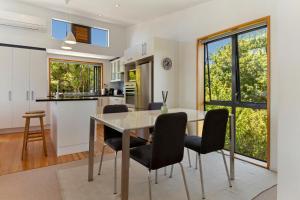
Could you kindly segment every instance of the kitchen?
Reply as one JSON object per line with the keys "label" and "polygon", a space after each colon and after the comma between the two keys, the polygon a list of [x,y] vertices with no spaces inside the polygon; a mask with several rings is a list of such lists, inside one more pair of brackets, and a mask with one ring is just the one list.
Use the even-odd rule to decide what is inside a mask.
{"label": "kitchen", "polygon": [[[152,98],[152,83],[153,78],[151,73],[152,69],[153,57],[149,57],[126,64],[119,58],[110,61],[111,66],[110,82],[104,84],[102,79],[109,80],[109,77],[103,77],[104,71],[103,64],[92,63],[88,63],[80,61],[73,61],[54,59],[49,59],[50,79],[50,96],[46,98],[37,98],[35,102],[48,102],[50,109],[50,122],[51,138],[55,148],[57,156],[61,156],[86,151],[88,150],[88,136],[85,131],[89,129],[89,116],[98,113],[102,113],[103,108],[107,105],[126,104],[131,111],[138,110],[146,110]],[[57,66],[63,69],[67,68],[66,73],[70,73],[72,67],[80,70],[77,77],[72,77],[74,81],[77,80],[82,84],[78,86],[81,90],[70,86],[73,80],[63,80],[64,77],[69,77],[64,74],[62,70],[57,69]],[[91,87],[84,88],[84,77],[89,77],[87,85]],[[83,76],[85,71],[88,76]],[[56,78],[54,74],[60,75]],[[62,84],[69,84],[67,87]],[[63,92],[61,93],[59,87]]]}
{"label": "kitchen", "polygon": [[[297,85],[292,74],[297,75],[291,55],[296,52],[292,46],[293,51],[282,51],[284,44],[295,45],[288,40],[297,36],[297,30],[288,21],[297,5],[278,0],[245,0],[247,4],[237,0],[218,0],[138,1],[132,0],[124,1],[26,0],[2,0],[0,13],[0,199],[114,199],[118,196],[122,199],[197,199],[201,198],[214,199],[251,199],[264,190],[273,187],[277,182],[277,166],[283,170],[282,163],[288,163],[291,167],[290,157],[278,150],[298,146],[280,139],[281,133],[296,133],[286,125],[296,116],[285,107],[292,104],[292,98],[278,98],[278,96],[289,97],[285,89]],[[223,119],[213,123],[212,115],[218,116]],[[287,174],[280,174],[278,184],[283,177],[292,177]],[[149,163],[157,159],[159,166]],[[148,169],[148,176],[140,167]],[[213,147],[207,152],[202,148]],[[280,88],[277,83],[284,84]]]}
{"label": "kitchen", "polygon": [[[119,47],[124,42],[119,42],[119,38],[116,32],[122,33],[118,26],[108,24],[110,35],[105,37],[110,40],[109,47],[101,48],[90,44],[78,43],[72,46],[72,51],[62,50],[61,42],[54,39],[48,44],[49,48],[36,47],[45,45],[34,43],[30,40],[17,40],[13,42],[9,40],[12,44],[0,43],[1,56],[0,64],[1,70],[8,73],[1,73],[1,83],[0,88],[2,92],[1,99],[0,128],[1,140],[8,141],[7,145],[1,146],[11,152],[10,157],[17,161],[13,167],[8,165],[1,166],[1,173],[9,173],[16,170],[18,171],[51,165],[48,160],[58,161],[70,156],[76,159],[77,154],[84,155],[88,148],[88,136],[83,133],[88,129],[88,117],[95,113],[101,113],[105,105],[114,104],[127,104],[130,111],[147,109],[149,102],[154,101],[161,102],[161,90],[170,90],[170,97],[168,101],[169,108],[177,105],[177,98],[173,98],[179,93],[174,86],[176,82],[175,75],[178,70],[175,66],[177,62],[176,58],[177,52],[173,50],[177,42],[159,38],[151,38],[145,42],[134,45],[122,51]],[[44,121],[47,147],[53,152],[47,157],[41,155],[41,144],[37,142],[29,144],[26,162],[32,164],[24,166],[23,161],[18,159],[22,151],[22,147],[11,145],[15,144],[22,145],[25,122],[22,116],[25,112],[46,110]],[[52,74],[51,63],[76,63],[81,65],[86,64],[90,66],[98,81],[98,85],[90,79],[90,84],[74,89],[65,81],[51,80]],[[41,39],[50,34],[55,35],[55,32],[48,32],[58,20],[48,16],[52,22],[46,33],[41,30],[26,30],[20,29],[20,32],[31,32],[40,35]],[[170,70],[163,69],[161,62],[164,57],[171,57],[174,67]],[[40,129],[40,124],[38,120],[31,120],[30,129],[36,131]],[[9,35],[12,28],[1,30]],[[158,80],[163,77],[164,81],[159,83],[155,81],[154,76]],[[8,154],[0,154],[1,158],[6,159]],[[77,19],[83,23],[87,23],[80,18]],[[38,151],[30,151],[31,147]],[[85,159],[87,156],[78,156]],[[95,50],[100,53],[95,55]],[[75,123],[80,120],[82,118],[82,122]],[[18,148],[21,151],[13,151]],[[79,51],[89,52],[84,53]]]}

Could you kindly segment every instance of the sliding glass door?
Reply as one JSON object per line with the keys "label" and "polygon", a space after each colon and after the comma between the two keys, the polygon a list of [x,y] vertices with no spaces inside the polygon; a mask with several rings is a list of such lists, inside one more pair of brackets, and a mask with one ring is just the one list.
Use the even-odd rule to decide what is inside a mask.
{"label": "sliding glass door", "polygon": [[[205,67],[205,110],[225,107],[235,116],[236,124],[236,153],[240,154],[263,161],[267,161],[267,83],[268,85],[267,76],[267,28],[264,26],[229,36],[205,43],[204,47]],[[227,149],[229,146],[229,134],[227,134],[226,145]]]}

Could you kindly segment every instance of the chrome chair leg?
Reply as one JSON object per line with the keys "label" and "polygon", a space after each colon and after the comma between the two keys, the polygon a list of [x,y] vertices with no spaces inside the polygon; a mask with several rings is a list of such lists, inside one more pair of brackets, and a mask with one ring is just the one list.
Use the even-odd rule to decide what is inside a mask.
{"label": "chrome chair leg", "polygon": [[232,186],[230,178],[227,164],[223,150],[221,150],[222,155],[224,163],[227,176],[229,185],[231,188]]}
{"label": "chrome chair leg", "polygon": [[189,149],[187,147],[187,152],[189,165],[190,169],[192,167],[191,162]]}
{"label": "chrome chair leg", "polygon": [[104,150],[106,146],[107,145],[103,145],[101,156],[99,168],[98,173],[99,176],[101,173],[102,164],[103,160]]}
{"label": "chrome chair leg", "polygon": [[155,184],[158,184],[158,170],[155,170]]}
{"label": "chrome chair leg", "polygon": [[187,198],[189,200],[190,200],[190,196],[187,184],[185,175],[183,167],[181,163],[178,164],[180,165],[183,178],[186,192]]}
{"label": "chrome chair leg", "polygon": [[173,170],[174,166],[173,164],[171,167],[170,175],[169,178],[172,178],[173,174]]}
{"label": "chrome chair leg", "polygon": [[196,153],[196,156],[195,161],[196,159],[195,166],[196,171],[198,168],[198,153]]}
{"label": "chrome chair leg", "polygon": [[164,176],[168,175],[167,174],[167,167],[164,167]]}
{"label": "chrome chair leg", "polygon": [[198,154],[199,160],[199,168],[201,183],[202,195],[202,199],[205,199],[204,185],[203,176],[202,166],[201,159],[201,154],[200,153]]}
{"label": "chrome chair leg", "polygon": [[115,152],[115,156],[114,167],[114,194],[117,194],[117,152]]}
{"label": "chrome chair leg", "polygon": [[152,200],[152,196],[151,185],[151,170],[149,170],[148,173],[148,182],[149,196],[149,200]]}

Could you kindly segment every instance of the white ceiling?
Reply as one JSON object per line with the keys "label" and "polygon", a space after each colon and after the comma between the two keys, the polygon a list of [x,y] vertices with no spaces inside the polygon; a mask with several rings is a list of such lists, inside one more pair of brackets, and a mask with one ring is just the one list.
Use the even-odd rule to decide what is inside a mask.
{"label": "white ceiling", "polygon": [[[60,11],[65,12],[73,13],[77,15],[108,22],[113,23],[125,25],[130,25],[135,24],[158,17],[164,15],[183,9],[194,6],[200,3],[205,2],[209,0],[70,0],[67,7],[64,0],[19,0],[19,1],[38,6]],[[117,4],[121,5],[118,7],[114,6]]]}

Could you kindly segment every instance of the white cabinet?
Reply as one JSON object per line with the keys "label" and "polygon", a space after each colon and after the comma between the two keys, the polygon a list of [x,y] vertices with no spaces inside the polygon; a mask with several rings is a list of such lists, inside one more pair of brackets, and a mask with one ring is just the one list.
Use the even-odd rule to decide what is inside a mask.
{"label": "white cabinet", "polygon": [[121,61],[121,59],[118,59],[111,62],[111,69],[112,67],[111,74],[111,82],[115,82],[122,81],[124,78],[124,66]]}
{"label": "white cabinet", "polygon": [[153,39],[146,41],[139,44],[134,45],[130,47],[124,51],[124,62],[127,63],[132,62],[136,60],[141,59],[141,58],[149,56],[153,54],[154,43],[154,39]]}
{"label": "white cabinet", "polygon": [[97,113],[99,113],[99,114],[103,112],[103,108],[107,105],[109,105],[109,97],[102,97],[98,98]]}
{"label": "white cabinet", "polygon": [[[1,72],[0,79],[0,95],[1,93],[0,104],[1,111],[0,118],[0,129],[24,127],[24,120],[22,116],[25,112],[35,110],[47,110],[47,106],[46,103],[35,103],[35,96],[43,97],[47,96],[47,78],[46,55],[46,51],[35,50],[22,48],[0,47],[0,66]],[[32,120],[31,125],[37,125],[40,123],[36,120]]]}
{"label": "white cabinet", "polygon": [[103,112],[103,108],[107,105],[114,105],[121,104],[125,104],[125,99],[122,97],[100,97],[98,98],[97,113],[101,113]]}
{"label": "white cabinet", "polygon": [[125,104],[125,101],[123,97],[109,97],[109,104],[112,105]]}
{"label": "white cabinet", "polygon": [[[30,67],[29,74],[30,80],[29,78],[30,86],[30,99],[29,110],[43,110],[47,111],[47,103],[45,102],[36,102],[36,98],[41,97],[46,97],[48,94],[48,83],[47,78],[48,80],[47,66],[46,68],[47,62],[46,53],[47,52],[43,51],[32,50],[31,52],[30,50]],[[34,120],[36,121],[33,121],[32,125],[39,125],[39,120]],[[46,115],[46,122],[50,121],[49,120],[49,115]]]}
{"label": "white cabinet", "polygon": [[13,56],[12,79],[12,110],[13,117],[12,122],[12,127],[20,127],[24,126],[24,120],[22,116],[25,112],[29,110],[30,91],[29,84],[29,79],[30,57],[30,50],[28,49],[14,48],[13,51]]}
{"label": "white cabinet", "polygon": [[0,47],[0,72],[1,70],[0,77],[0,129],[10,128],[12,124],[12,105],[11,107],[12,101],[12,86],[11,82],[12,78],[12,73],[11,71],[13,63],[13,48],[9,47]]}

